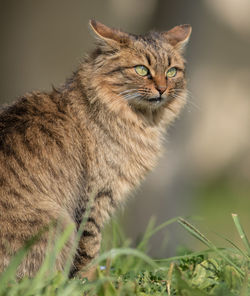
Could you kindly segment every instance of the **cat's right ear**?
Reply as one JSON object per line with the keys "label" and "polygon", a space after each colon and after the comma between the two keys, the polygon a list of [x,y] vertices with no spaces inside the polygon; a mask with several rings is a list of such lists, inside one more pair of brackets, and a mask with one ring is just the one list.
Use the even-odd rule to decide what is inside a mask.
{"label": "cat's right ear", "polygon": [[166,32],[162,33],[169,43],[176,49],[182,52],[184,49],[189,40],[192,31],[192,27],[190,25],[187,24],[183,25],[177,26]]}
{"label": "cat's right ear", "polygon": [[90,26],[99,38],[107,43],[112,46],[123,45],[128,43],[130,39],[129,34],[126,33],[119,30],[108,27],[106,25],[102,24],[101,23],[94,20],[90,20],[89,25],[90,23]]}

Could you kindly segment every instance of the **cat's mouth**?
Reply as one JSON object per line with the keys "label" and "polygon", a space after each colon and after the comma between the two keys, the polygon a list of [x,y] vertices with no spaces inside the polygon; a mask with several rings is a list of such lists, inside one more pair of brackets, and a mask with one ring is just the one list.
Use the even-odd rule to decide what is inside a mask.
{"label": "cat's mouth", "polygon": [[152,98],[149,98],[147,101],[154,103],[159,103],[164,99],[160,96]]}

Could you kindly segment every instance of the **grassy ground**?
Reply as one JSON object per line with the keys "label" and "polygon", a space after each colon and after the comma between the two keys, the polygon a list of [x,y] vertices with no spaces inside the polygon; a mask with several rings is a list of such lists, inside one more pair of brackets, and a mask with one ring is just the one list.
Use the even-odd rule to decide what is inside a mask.
{"label": "grassy ground", "polygon": [[[16,295],[25,296],[38,295],[49,296],[58,295],[62,296],[91,295],[167,295],[200,296],[206,295],[223,296],[237,295],[242,296],[250,295],[250,280],[249,276],[250,266],[250,245],[240,223],[237,215],[233,215],[235,226],[244,245],[244,249],[240,249],[235,243],[229,241],[231,248],[218,248],[205,236],[187,221],[181,218],[172,219],[156,227],[151,220],[141,241],[135,249],[129,248],[129,243],[115,222],[112,227],[113,235],[112,241],[104,241],[102,252],[96,263],[98,267],[96,280],[90,283],[85,279],[68,279],[69,266],[65,263],[65,272],[61,273],[52,272],[56,254],[60,251],[67,240],[72,229],[67,229],[61,238],[57,241],[53,252],[49,253],[41,269],[35,278],[31,279],[25,278],[16,283],[15,272],[17,267],[33,242],[29,242],[15,257],[9,267],[0,277],[0,295]],[[146,255],[148,243],[155,233],[173,223],[179,223],[193,236],[204,244],[206,250],[199,252],[191,252],[185,249],[176,257],[154,260]],[[111,247],[109,251],[104,250]]]}

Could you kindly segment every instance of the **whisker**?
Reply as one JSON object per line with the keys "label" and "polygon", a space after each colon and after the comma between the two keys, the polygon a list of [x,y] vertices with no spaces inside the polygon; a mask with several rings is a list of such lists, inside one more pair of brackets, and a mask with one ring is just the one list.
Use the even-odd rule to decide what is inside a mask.
{"label": "whisker", "polygon": [[141,97],[141,95],[137,93],[133,94],[130,94],[123,96],[125,99],[130,100],[136,98]]}
{"label": "whisker", "polygon": [[120,92],[119,95],[121,95],[135,91],[139,90],[137,89],[133,88],[135,89],[130,89]]}
{"label": "whisker", "polygon": [[187,105],[190,105],[198,110],[200,110],[200,106],[199,106],[189,99],[190,98],[186,99],[182,96],[184,95],[175,94],[171,94],[171,95],[173,98],[181,100],[187,103]]}
{"label": "whisker", "polygon": [[150,90],[146,89],[132,88],[134,89],[130,89],[120,92],[119,95],[121,95],[128,94],[132,92],[137,92],[145,94],[150,94],[151,92]]}
{"label": "whisker", "polygon": [[150,90],[141,88],[132,88],[134,89],[130,89],[123,91],[120,93],[118,94],[121,95],[124,99],[129,100],[135,99],[137,98],[141,98],[145,97],[151,93]]}

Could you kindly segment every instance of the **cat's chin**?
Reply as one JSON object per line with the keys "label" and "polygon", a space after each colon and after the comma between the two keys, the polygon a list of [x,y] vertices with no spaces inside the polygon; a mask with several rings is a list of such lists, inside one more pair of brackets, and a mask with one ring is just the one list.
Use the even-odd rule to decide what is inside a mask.
{"label": "cat's chin", "polygon": [[146,112],[150,110],[157,110],[162,109],[162,107],[166,104],[166,100],[160,97],[154,98],[149,98],[134,102],[132,103],[131,101],[130,106],[136,111],[140,111]]}
{"label": "cat's chin", "polygon": [[162,109],[168,108],[169,105],[173,102],[174,98],[171,97],[166,95],[161,95],[163,96],[153,96],[145,98],[137,99],[130,100],[129,103],[130,107],[136,111],[140,111],[145,110],[143,111],[152,110],[150,111],[154,110],[156,111]]}

